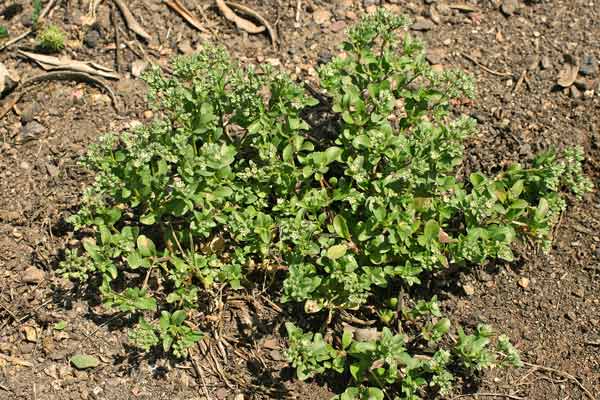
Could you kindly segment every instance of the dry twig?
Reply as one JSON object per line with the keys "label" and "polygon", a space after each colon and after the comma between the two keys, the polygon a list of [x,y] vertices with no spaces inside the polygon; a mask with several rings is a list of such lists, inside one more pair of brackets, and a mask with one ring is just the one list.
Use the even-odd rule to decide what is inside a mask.
{"label": "dry twig", "polygon": [[184,19],[192,26],[198,30],[205,33],[211,33],[205,28],[204,28],[198,19],[178,0],[166,0],[165,3],[166,5],[178,14]]}
{"label": "dry twig", "polygon": [[120,72],[121,60],[121,52],[120,33],[117,24],[117,19],[116,6],[113,4],[111,7],[111,18],[113,25],[114,29],[115,41],[115,56],[116,70],[118,74]]}
{"label": "dry twig", "polygon": [[82,17],[83,23],[85,25],[91,26],[92,25],[96,22],[96,12],[97,8],[102,1],[103,0],[89,0],[88,12],[86,16]]}
{"label": "dry twig", "polygon": [[504,76],[508,77],[514,75],[510,72],[499,72],[491,69],[482,64],[474,58],[469,55],[465,53],[461,53],[461,55],[465,58],[478,66],[483,70],[493,75],[500,76]]}
{"label": "dry twig", "polygon": [[118,7],[129,29],[144,39],[150,43],[151,37],[143,28],[137,21],[123,0],[113,0]]}
{"label": "dry twig", "polygon": [[226,3],[229,7],[237,10],[254,18],[262,24],[266,29],[271,37],[272,45],[275,46],[278,40],[275,30],[271,26],[267,20],[261,15],[259,13],[248,7],[231,1],[227,1]]}
{"label": "dry twig", "polygon": [[296,7],[295,18],[295,22],[299,22],[300,20],[300,15],[302,7],[302,0],[297,0]]}
{"label": "dry twig", "polygon": [[560,375],[570,380],[581,389],[590,400],[597,400],[595,396],[576,378],[572,375],[564,371],[552,368],[525,362],[523,364],[530,367],[535,368],[538,370],[542,370]]}
{"label": "dry twig", "polygon": [[218,8],[226,19],[236,24],[237,27],[249,33],[261,33],[266,29],[265,26],[258,26],[253,23],[252,22],[240,17],[232,11],[228,4],[223,0],[215,0]]}
{"label": "dry twig", "polygon": [[465,394],[459,395],[452,398],[452,400],[461,398],[470,397],[484,396],[485,397],[498,397],[511,399],[516,400],[526,400],[526,398],[524,397],[517,396],[512,394],[494,393],[488,393],[482,392],[484,393]]}
{"label": "dry twig", "polygon": [[31,85],[45,81],[70,80],[91,84],[100,88],[106,91],[110,97],[117,112],[120,112],[115,94],[106,83],[101,80],[83,72],[71,70],[61,70],[59,71],[53,71],[33,77],[21,83],[17,91],[7,98],[0,106],[0,118],[2,118],[9,110],[13,108],[16,104],[23,96]]}
{"label": "dry twig", "polygon": [[211,396],[209,394],[204,374],[200,366],[196,361],[193,352],[190,351],[189,356],[190,360],[198,378],[200,379],[206,399],[211,400]]}

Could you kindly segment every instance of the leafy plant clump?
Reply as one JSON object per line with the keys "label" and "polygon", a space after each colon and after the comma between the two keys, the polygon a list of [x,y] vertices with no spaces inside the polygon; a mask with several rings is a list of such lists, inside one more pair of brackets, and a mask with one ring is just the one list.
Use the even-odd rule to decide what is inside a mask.
{"label": "leafy plant clump", "polygon": [[[549,250],[553,226],[566,205],[562,189],[581,195],[591,187],[582,174],[580,150],[568,150],[560,156],[548,151],[525,165],[514,164],[492,178],[475,172],[464,182],[456,176],[462,161],[464,140],[476,129],[472,119],[451,114],[451,103],[474,96],[472,80],[460,71],[433,72],[424,58],[423,45],[400,31],[408,26],[408,20],[381,9],[350,29],[341,54],[318,71],[323,94],[316,100],[284,74],[265,65],[259,70],[237,66],[221,48],[207,47],[192,56],[175,59],[170,79],[157,68],[146,75],[151,100],[162,116],[153,123],[119,135],[109,133],[88,153],[84,164],[96,173],[95,183],[85,191],[82,209],[69,220],[89,236],[82,243],[84,251],[70,250],[59,271],[65,276],[85,281],[99,278],[101,295],[108,306],[139,316],[139,326],[130,333],[131,342],[146,350],[158,345],[180,357],[202,336],[193,322],[199,302],[227,284],[234,290],[270,281],[271,294],[280,293],[282,302],[302,304],[306,314],[314,314],[320,330],[288,322],[289,348],[286,354],[302,380],[321,374],[340,373],[350,384],[338,399],[417,399],[429,393],[448,393],[457,373],[468,374],[495,366],[520,365],[519,355],[504,335],[497,336],[485,325],[468,334],[442,316],[437,299],[417,299],[415,289],[451,268],[464,268],[495,259],[513,261],[512,242],[529,238]],[[370,329],[343,323],[362,319],[375,320]]]}
{"label": "leafy plant clump", "polygon": [[37,41],[38,47],[48,52],[57,52],[65,48],[65,35],[63,31],[57,26],[53,25],[49,25],[49,26],[37,33]]}

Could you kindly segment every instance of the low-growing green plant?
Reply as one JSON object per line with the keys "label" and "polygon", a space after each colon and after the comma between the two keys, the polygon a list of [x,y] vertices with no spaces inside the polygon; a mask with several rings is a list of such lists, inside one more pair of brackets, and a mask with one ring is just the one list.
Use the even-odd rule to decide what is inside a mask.
{"label": "low-growing green plant", "polygon": [[[59,269],[65,276],[84,281],[98,277],[104,303],[121,311],[140,315],[138,327],[130,333],[131,342],[145,350],[161,344],[179,357],[202,335],[183,321],[198,305],[199,293],[212,293],[214,286],[249,287],[255,278],[272,277],[272,293],[281,293],[281,301],[302,304],[306,313],[323,315],[322,331],[308,331],[289,322],[286,326],[289,336],[288,356],[300,379],[338,372],[353,382],[339,399],[416,399],[428,392],[448,392],[454,379],[453,370],[472,374],[486,367],[521,364],[517,353],[505,336],[494,337],[489,327],[481,326],[469,335],[443,317],[437,299],[404,301],[402,294],[451,267],[461,268],[495,259],[514,260],[511,243],[528,238],[549,250],[553,226],[566,204],[563,189],[580,195],[592,187],[581,171],[582,151],[575,149],[560,155],[548,151],[525,165],[515,164],[492,178],[476,172],[463,181],[456,173],[462,162],[464,140],[475,131],[474,119],[451,114],[451,102],[474,96],[472,80],[461,71],[434,72],[425,60],[422,44],[401,32],[410,22],[381,9],[350,29],[340,55],[318,70],[323,94],[318,101],[284,74],[264,65],[260,70],[235,64],[223,49],[209,46],[191,56],[174,59],[172,77],[165,77],[157,67],[144,76],[159,119],[119,135],[109,134],[91,148],[83,163],[95,173],[95,183],[85,191],[81,210],[69,219],[76,229],[92,234],[82,242],[84,252],[70,251]],[[339,329],[341,313],[379,319],[366,337],[355,328]]]}
{"label": "low-growing green plant", "polygon": [[0,25],[0,39],[2,39],[8,37],[9,35],[7,28],[4,26]]}
{"label": "low-growing green plant", "polygon": [[42,5],[41,0],[32,0],[33,11],[32,12],[32,21],[31,19],[33,30],[37,29],[38,25],[38,21],[39,21],[42,9]]}
{"label": "low-growing green plant", "polygon": [[58,26],[54,25],[50,25],[37,33],[37,43],[40,48],[46,51],[51,52],[57,52],[65,48],[65,34]]}

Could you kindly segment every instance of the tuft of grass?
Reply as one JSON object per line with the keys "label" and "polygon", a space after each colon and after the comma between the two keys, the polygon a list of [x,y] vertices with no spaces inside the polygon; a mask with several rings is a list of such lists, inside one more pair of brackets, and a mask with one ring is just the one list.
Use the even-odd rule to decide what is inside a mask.
{"label": "tuft of grass", "polygon": [[38,47],[39,47],[49,52],[57,52],[65,48],[65,33],[57,26],[53,25],[49,25],[48,27],[38,33],[37,38]]}

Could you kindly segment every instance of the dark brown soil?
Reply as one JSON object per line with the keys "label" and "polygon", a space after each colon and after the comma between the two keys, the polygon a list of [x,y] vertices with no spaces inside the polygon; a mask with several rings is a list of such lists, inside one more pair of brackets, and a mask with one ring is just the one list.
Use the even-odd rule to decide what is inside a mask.
{"label": "dark brown soil", "polygon": [[[49,82],[36,85],[0,123],[0,399],[204,399],[278,398],[328,399],[333,390],[320,382],[298,383],[283,358],[284,339],[280,336],[281,325],[292,311],[249,292],[226,294],[221,308],[205,312],[216,319],[215,331],[221,333],[223,348],[194,356],[204,376],[199,380],[190,361],[179,363],[157,354],[141,355],[128,347],[125,326],[132,322],[110,313],[99,304],[95,292],[73,287],[52,272],[67,245],[76,240],[64,219],[76,210],[82,189],[93,179],[77,165],[77,160],[102,132],[122,130],[147,119],[144,84],[130,75],[130,66],[144,50],[150,60],[165,64],[170,57],[209,41],[224,45],[244,63],[279,63],[299,79],[314,80],[314,67],[335,53],[344,29],[366,11],[362,0],[304,1],[296,23],[296,0],[250,0],[242,2],[263,14],[279,32],[279,49],[272,49],[267,35],[249,35],[236,29],[209,6],[204,7],[207,21],[215,36],[197,32],[159,1],[133,0],[127,3],[154,40],[139,47],[119,16],[121,42],[129,42],[138,56],[127,47],[120,50],[122,79],[110,82],[124,112],[117,115],[108,96],[95,87],[73,82]],[[392,0],[386,7],[424,19],[427,31],[413,31],[430,46],[429,60],[444,67],[462,67],[477,78],[479,96],[475,103],[460,105],[459,109],[480,121],[479,134],[469,141],[465,173],[475,168],[490,172],[507,163],[524,160],[542,149],[578,144],[586,148],[586,171],[598,184],[600,156],[600,95],[598,67],[600,56],[600,9],[594,0],[484,0],[476,1],[428,0]],[[460,276],[462,290],[441,290],[438,294],[451,318],[471,326],[485,321],[511,337],[528,365],[518,370],[491,372],[456,393],[473,398],[569,399],[584,399],[600,395],[600,197],[594,192],[582,202],[573,201],[557,229],[552,252],[547,256],[525,247],[518,263],[487,266]],[[100,3],[95,28],[99,34],[92,38],[80,21],[87,11],[87,0],[60,0],[48,19],[67,31],[68,43],[61,55],[115,67],[114,27],[110,17],[110,1]],[[555,88],[566,55],[595,58],[595,70],[572,89]],[[29,0],[12,0],[0,3],[0,13],[12,2],[24,6],[9,22],[0,17],[0,25],[7,25],[12,38],[26,29],[32,10]],[[15,46],[0,52],[0,61],[26,78],[43,72],[38,66],[18,56]],[[69,357],[75,353],[93,354],[102,362],[96,369],[79,371],[69,366]],[[16,45],[31,50],[35,40],[27,38]],[[184,0],[188,8],[213,2]],[[53,329],[60,320],[67,323],[64,330]],[[507,16],[513,3],[516,12]]]}

